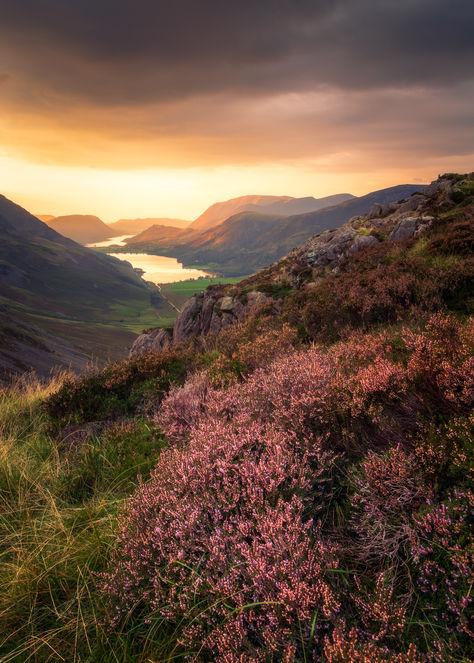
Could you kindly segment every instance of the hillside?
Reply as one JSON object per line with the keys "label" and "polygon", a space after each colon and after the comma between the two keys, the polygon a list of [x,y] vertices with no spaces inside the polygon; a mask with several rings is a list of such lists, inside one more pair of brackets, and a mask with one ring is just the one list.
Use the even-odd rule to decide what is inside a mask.
{"label": "hillside", "polygon": [[0,369],[4,378],[5,372],[35,369],[42,375],[47,375],[54,364],[83,368],[92,355],[100,359],[123,355],[126,345],[135,337],[131,330],[146,327],[156,316],[150,302],[151,292],[129,265],[81,246],[64,237],[17,205],[2,196],[0,200],[0,230],[2,237],[0,248]]}
{"label": "hillside", "polygon": [[128,235],[136,235],[143,232],[154,225],[165,226],[170,226],[180,228],[186,228],[191,222],[187,220],[172,218],[138,218],[136,219],[123,219],[107,224],[112,230],[112,236]]}
{"label": "hillside", "polygon": [[96,216],[75,214],[55,217],[52,219],[44,219],[46,223],[58,233],[81,244],[85,244],[107,240],[111,235],[110,228],[100,219]]}
{"label": "hillside", "polygon": [[[314,212],[284,216],[250,212],[242,212],[227,219],[220,224],[198,234],[178,235],[175,240],[167,237],[160,240],[141,241],[140,246],[151,253],[161,253],[175,257],[187,266],[206,265],[229,276],[247,274],[262,268],[284,256],[288,251],[302,243],[313,234],[337,227],[346,222],[352,216],[366,213],[377,203],[381,205],[389,205],[423,190],[423,185],[400,185],[373,192],[358,198],[353,197],[334,206],[321,209]],[[414,196],[406,205],[415,205],[418,199]],[[128,241],[128,247],[134,243],[134,238]]]}
{"label": "hillside", "polygon": [[0,462],[3,511],[0,523],[2,597],[0,655],[10,661],[29,659],[44,663],[60,650],[62,659],[103,663],[188,660],[206,663],[304,663],[467,663],[473,655],[469,618],[473,571],[470,526],[472,515],[472,452],[474,389],[474,175],[446,175],[426,188],[415,210],[404,202],[388,207],[376,206],[336,229],[314,236],[275,264],[238,284],[213,286],[187,303],[170,337],[168,330],[153,330],[138,339],[131,358],[80,377],[57,380],[44,389],[30,383],[0,394]]}

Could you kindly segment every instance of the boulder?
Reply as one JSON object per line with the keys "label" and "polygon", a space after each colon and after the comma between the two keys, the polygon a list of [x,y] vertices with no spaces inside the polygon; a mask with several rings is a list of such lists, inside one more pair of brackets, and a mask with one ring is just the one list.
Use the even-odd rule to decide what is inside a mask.
{"label": "boulder", "polygon": [[265,294],[259,291],[253,290],[247,294],[247,301],[249,305],[254,306],[259,306],[264,304],[269,299]]}
{"label": "boulder", "polygon": [[409,217],[399,221],[395,226],[388,237],[392,241],[400,241],[408,239],[414,236],[418,228],[419,224],[419,220],[413,217]]}
{"label": "boulder", "polygon": [[233,298],[229,296],[224,296],[226,297],[221,298],[218,302],[221,311],[232,311],[235,305],[235,302]]}
{"label": "boulder", "polygon": [[347,254],[353,254],[359,252],[360,250],[379,242],[375,236],[371,235],[357,234],[354,238],[351,244],[347,250]]}
{"label": "boulder", "polygon": [[383,207],[380,203],[375,203],[367,215],[367,219],[379,218],[382,216],[383,212]]}
{"label": "boulder", "polygon": [[396,209],[397,213],[402,214],[408,212],[412,212],[418,209],[426,200],[424,194],[415,194],[405,201],[399,204]]}
{"label": "boulder", "polygon": [[159,352],[171,346],[172,340],[171,334],[166,330],[161,328],[157,328],[148,333],[141,334],[134,342],[131,347],[129,354],[129,358],[140,356],[150,351]]}

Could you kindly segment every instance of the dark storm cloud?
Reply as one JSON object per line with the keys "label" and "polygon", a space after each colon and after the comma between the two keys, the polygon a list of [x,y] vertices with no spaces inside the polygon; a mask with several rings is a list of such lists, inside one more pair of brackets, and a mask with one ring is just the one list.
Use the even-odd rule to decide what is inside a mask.
{"label": "dark storm cloud", "polygon": [[442,87],[472,79],[474,8],[473,0],[178,0],[0,0],[0,53],[2,64],[20,83],[12,94],[28,96],[30,103],[44,104],[49,95],[57,95],[59,100],[71,97],[98,104],[136,104],[168,101],[201,94],[259,95],[316,89],[327,86],[353,90],[414,87]]}

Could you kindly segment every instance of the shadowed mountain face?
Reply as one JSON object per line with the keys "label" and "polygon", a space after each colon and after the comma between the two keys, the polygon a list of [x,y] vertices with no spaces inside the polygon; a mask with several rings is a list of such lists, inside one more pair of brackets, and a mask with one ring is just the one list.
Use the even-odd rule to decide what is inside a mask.
{"label": "shadowed mountain face", "polygon": [[103,241],[109,238],[112,234],[110,228],[101,219],[96,216],[90,215],[67,215],[55,217],[52,219],[47,219],[47,214],[43,219],[48,225],[62,235],[82,244]]}
{"label": "shadowed mountain face", "polygon": [[112,236],[127,235],[125,234],[136,235],[155,225],[168,227],[183,228],[187,227],[191,222],[187,220],[172,218],[139,218],[135,219],[121,219],[115,222],[108,224],[108,227],[112,229]]}
{"label": "shadowed mountain face", "polygon": [[[310,204],[307,199],[292,199],[274,202],[257,212],[251,211],[240,212],[205,231],[197,232],[193,224],[188,230],[173,238],[162,232],[153,239],[150,234],[148,242],[142,237],[139,245],[142,250],[169,255],[177,258],[186,265],[207,265],[228,275],[244,275],[261,268],[280,258],[314,234],[340,226],[353,216],[367,213],[376,202],[383,205],[401,200],[424,188],[422,185],[401,185],[373,192],[359,198],[351,197],[335,205],[307,213],[286,215],[262,213],[270,208],[279,210],[298,205]],[[128,240],[128,246],[133,247],[138,237]],[[350,194],[340,194],[346,197]]]}
{"label": "shadowed mountain face", "polygon": [[[0,370],[23,370],[34,367],[42,374],[54,364],[83,366],[93,353],[96,357],[117,356],[117,351],[134,337],[119,321],[130,320],[131,309],[150,310],[150,292],[144,283],[128,264],[86,248],[63,236],[14,203],[0,195],[0,231],[2,239],[0,246]],[[101,341],[97,337],[97,325],[104,326]]]}

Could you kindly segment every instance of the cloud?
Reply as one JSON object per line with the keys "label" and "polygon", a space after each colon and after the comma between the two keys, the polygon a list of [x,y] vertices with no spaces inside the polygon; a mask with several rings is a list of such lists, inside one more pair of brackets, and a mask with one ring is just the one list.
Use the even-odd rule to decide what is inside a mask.
{"label": "cloud", "polygon": [[421,85],[442,86],[472,78],[474,3],[467,0],[413,0],[270,0],[227,2],[220,0],[178,0],[174,3],[152,0],[3,0],[0,40],[12,66],[27,80],[42,81],[42,90],[104,104],[159,102],[184,98],[197,94],[228,93],[254,95],[314,89],[323,86],[357,89]]}
{"label": "cloud", "polygon": [[183,167],[305,161],[327,164],[327,168],[342,168],[341,164],[394,165],[410,159],[451,157],[474,152],[472,137],[474,26],[473,0],[269,0],[199,0],[1,0],[0,61],[7,74],[0,75],[0,130],[3,147],[10,153],[46,163],[78,164],[112,168]]}

